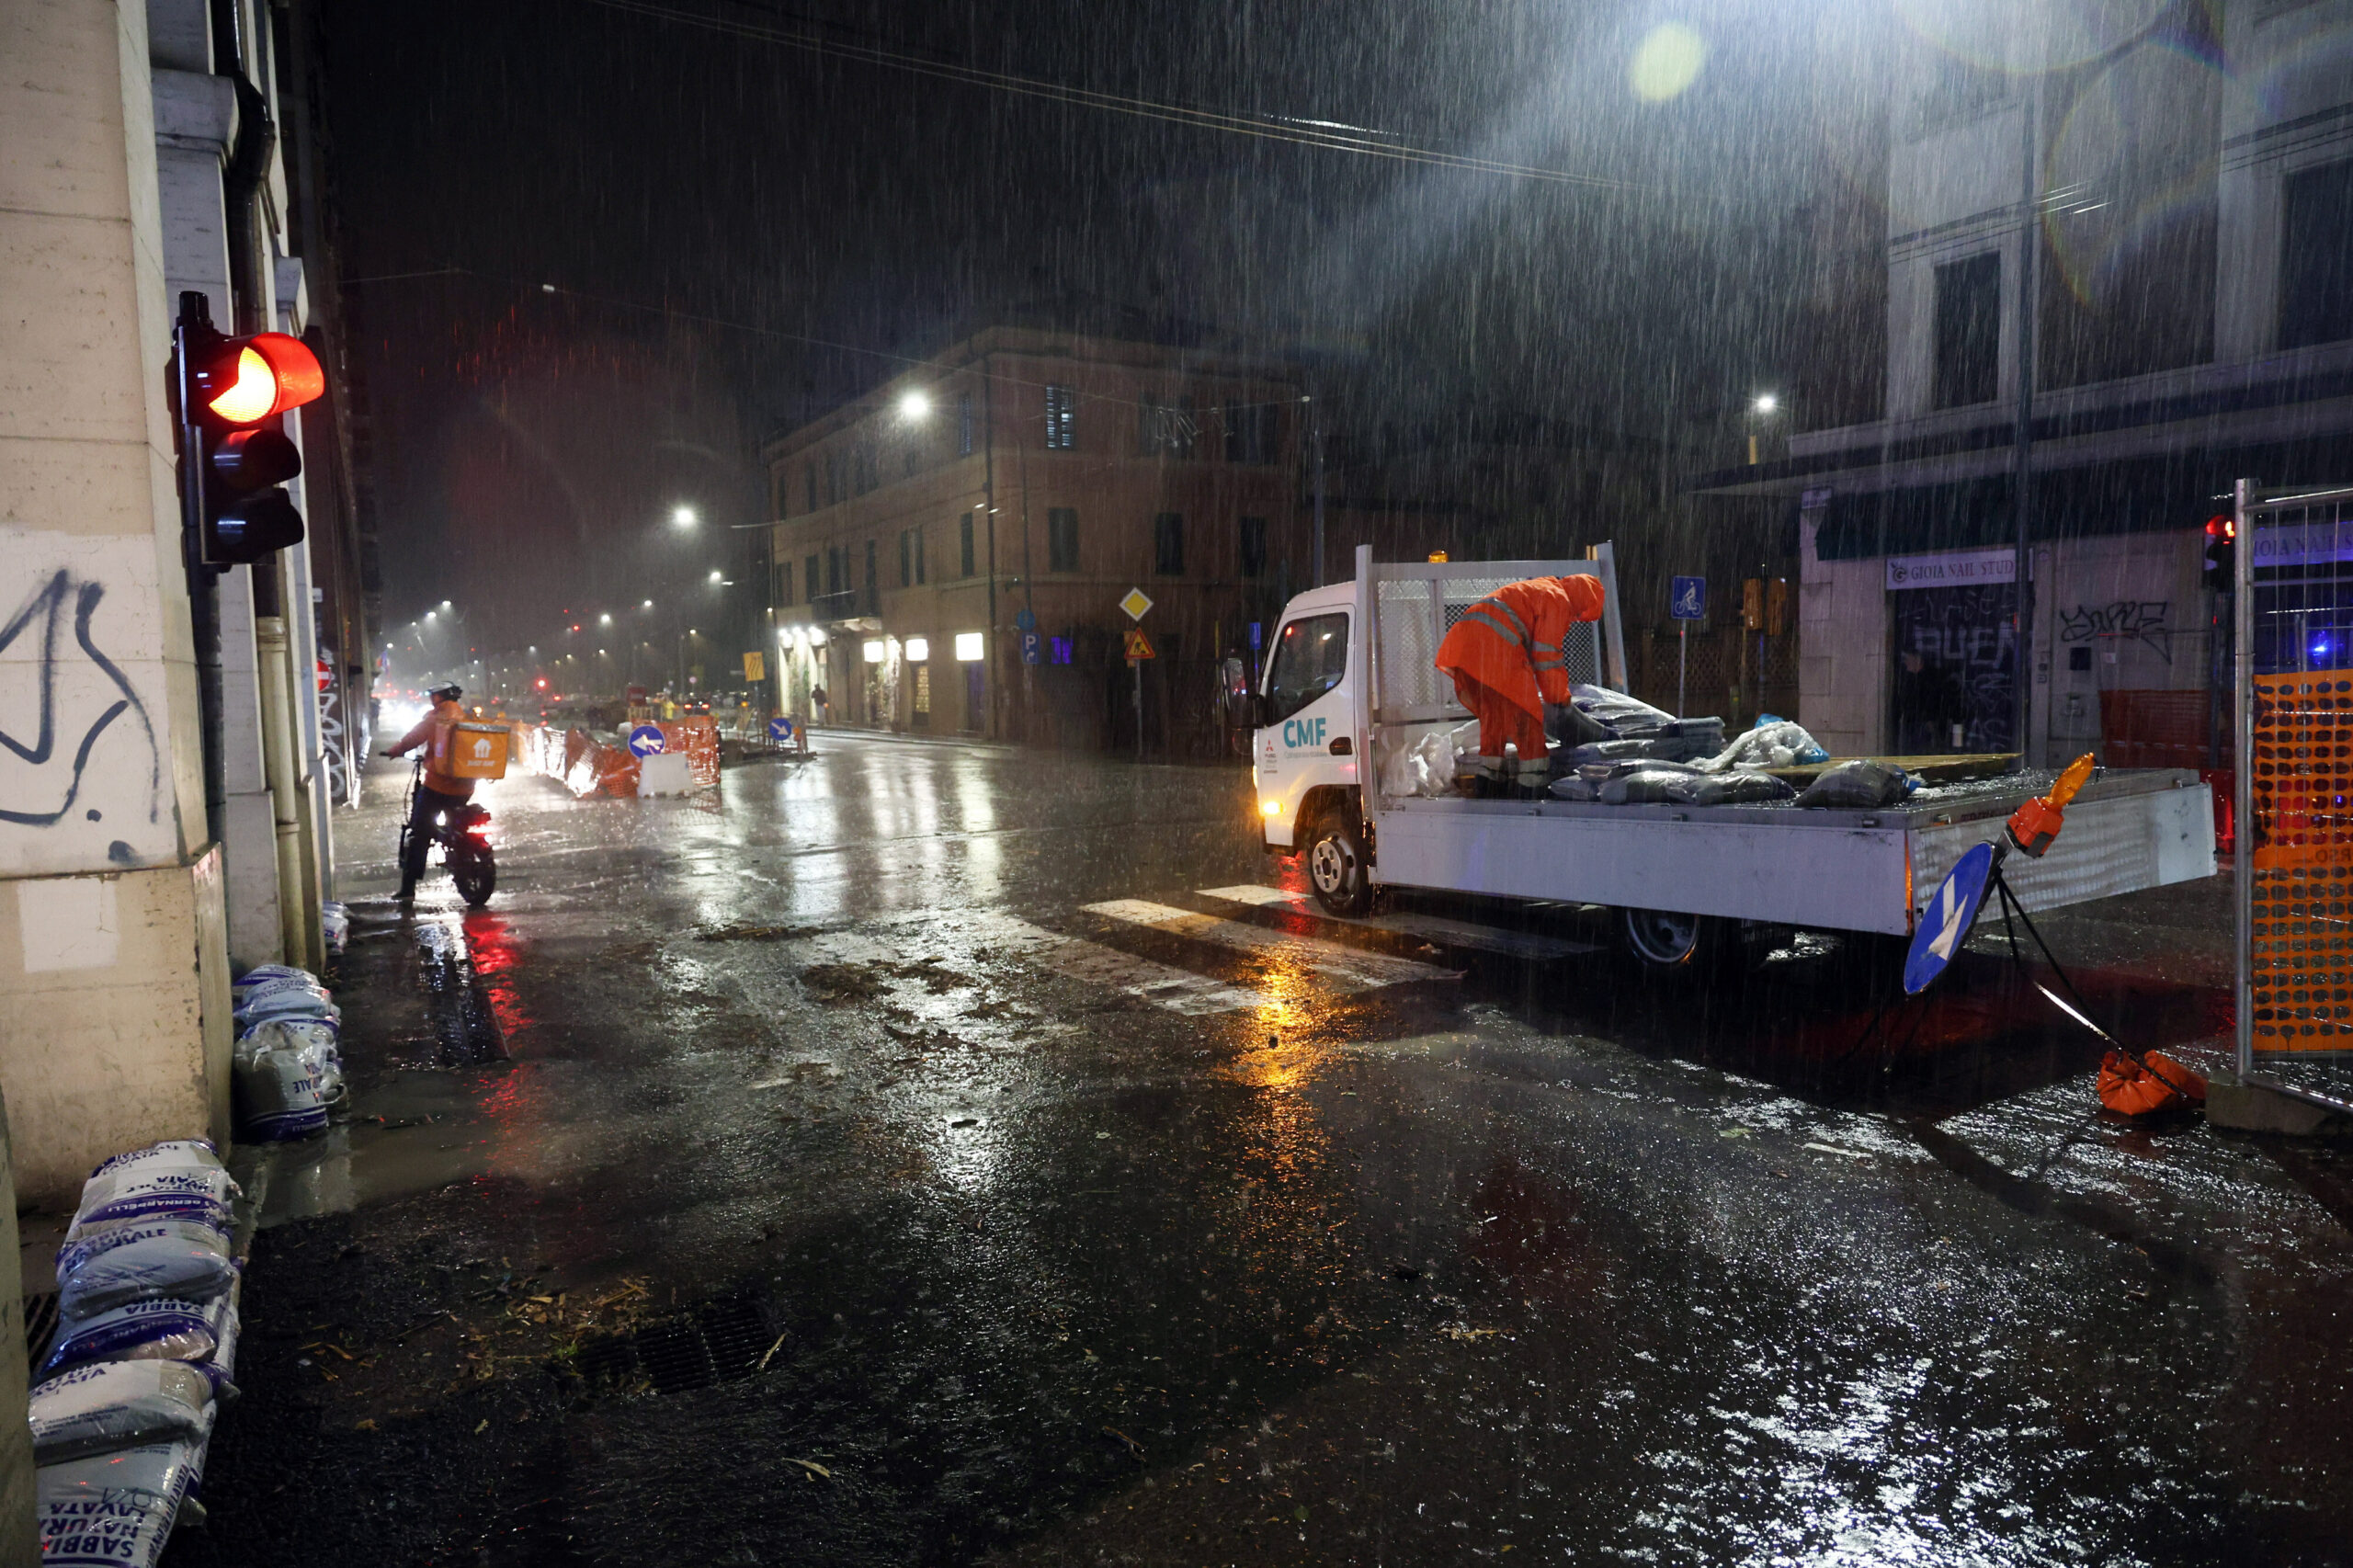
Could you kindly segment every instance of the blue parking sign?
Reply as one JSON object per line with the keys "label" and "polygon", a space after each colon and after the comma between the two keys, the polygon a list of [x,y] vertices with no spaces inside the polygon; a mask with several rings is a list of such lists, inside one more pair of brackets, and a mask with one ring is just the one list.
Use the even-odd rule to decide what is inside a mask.
{"label": "blue parking sign", "polygon": [[1026,629],[1018,631],[1021,661],[1026,665],[1041,665],[1044,659],[1044,646],[1042,634],[1033,629]]}
{"label": "blue parking sign", "polygon": [[1696,620],[1704,619],[1706,611],[1706,579],[1702,576],[1676,575],[1671,580],[1670,611],[1672,619],[1682,620]]}

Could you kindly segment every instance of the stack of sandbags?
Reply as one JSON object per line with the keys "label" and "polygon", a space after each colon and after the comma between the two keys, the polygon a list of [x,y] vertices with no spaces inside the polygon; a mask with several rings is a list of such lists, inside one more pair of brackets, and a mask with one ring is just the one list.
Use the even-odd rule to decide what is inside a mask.
{"label": "stack of sandbags", "polygon": [[324,1129],[331,1115],[347,1111],[348,1101],[339,1049],[339,1013],[323,984],[307,971],[290,966],[269,964],[248,971],[234,983],[237,1038],[233,1060],[233,1099],[241,1135],[261,1142],[307,1137]]}
{"label": "stack of sandbags", "polygon": [[57,1259],[60,1323],[29,1403],[44,1563],[154,1563],[201,1469],[218,1401],[233,1396],[239,1274],[230,1254],[231,1205],[240,1193],[208,1142],[189,1140],[162,1142],[106,1161],[93,1173]]}

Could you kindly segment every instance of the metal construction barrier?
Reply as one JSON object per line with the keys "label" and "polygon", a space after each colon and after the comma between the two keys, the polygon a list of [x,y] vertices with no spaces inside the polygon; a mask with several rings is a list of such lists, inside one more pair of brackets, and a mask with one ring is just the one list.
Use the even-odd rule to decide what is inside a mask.
{"label": "metal construction barrier", "polygon": [[[515,725],[515,759],[522,767],[562,783],[578,796],[596,794],[627,798],[638,795],[641,772],[640,758],[626,746],[599,742],[589,731],[577,727],[563,729],[535,724]],[[656,724],[664,737],[664,750],[683,754],[697,786],[716,787],[721,767],[717,725],[709,718],[698,716]]]}
{"label": "metal construction barrier", "polygon": [[2266,492],[2242,480],[2234,496],[2235,801],[2236,1067],[2241,1079],[2332,1106],[2343,1103],[2311,1087],[2253,1076],[2256,1056],[2279,1062],[2353,1056],[2353,486]]}

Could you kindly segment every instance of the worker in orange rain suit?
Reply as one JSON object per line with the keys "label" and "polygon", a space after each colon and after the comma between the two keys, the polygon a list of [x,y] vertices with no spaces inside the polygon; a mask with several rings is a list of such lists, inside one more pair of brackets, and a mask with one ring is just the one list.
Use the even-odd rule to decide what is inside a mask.
{"label": "worker in orange rain suit", "polygon": [[1548,756],[1542,707],[1568,703],[1571,692],[1562,647],[1570,626],[1600,619],[1604,607],[1604,588],[1596,575],[1534,578],[1506,585],[1472,606],[1441,642],[1435,664],[1453,678],[1458,697],[1480,721],[1480,756],[1501,759],[1507,743],[1514,744],[1523,764],[1540,768]]}

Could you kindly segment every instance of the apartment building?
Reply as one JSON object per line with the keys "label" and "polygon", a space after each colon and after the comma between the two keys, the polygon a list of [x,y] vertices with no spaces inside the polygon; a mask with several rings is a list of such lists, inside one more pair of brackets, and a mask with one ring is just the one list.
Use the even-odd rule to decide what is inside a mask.
{"label": "apartment building", "polygon": [[[2201,581],[2203,526],[2240,475],[2278,485],[2353,477],[2353,4],[2344,0],[2234,0],[2163,6],[2118,36],[2088,31],[2083,8],[1944,7],[1908,37],[1894,86],[1884,186],[1884,279],[1864,279],[1849,358],[1883,355],[1883,409],[1870,420],[1811,429],[1802,406],[1783,456],[1708,476],[1704,494],[1777,497],[1801,518],[1801,716],[1833,752],[2011,749],[2016,744],[2019,590],[2013,579],[2021,376],[2030,378],[2026,750],[2039,760],[2097,747],[2111,760],[2200,762],[2209,744],[2215,592]],[[2030,17],[2030,27],[1998,32],[1995,17]]]}
{"label": "apartment building", "polygon": [[[834,723],[1083,747],[1133,745],[1137,718],[1124,633],[1138,624],[1152,644],[1142,719],[1149,750],[1195,750],[1213,710],[1220,658],[1255,651],[1286,597],[1307,583],[1309,538],[1300,499],[1302,390],[1277,361],[1072,333],[1000,326],[978,333],[763,449],[770,497],[768,612],[779,703],[806,715],[822,687]],[[1132,589],[1153,601],[1139,624],[1120,607]]]}

